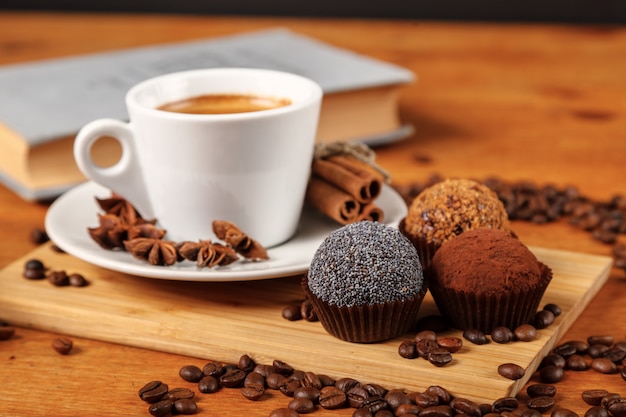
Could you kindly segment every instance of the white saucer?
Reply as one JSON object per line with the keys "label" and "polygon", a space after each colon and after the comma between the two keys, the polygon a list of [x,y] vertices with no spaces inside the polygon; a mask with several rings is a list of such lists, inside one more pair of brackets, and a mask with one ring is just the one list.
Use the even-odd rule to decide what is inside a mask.
{"label": "white saucer", "polygon": [[[111,270],[144,277],[188,281],[236,281],[264,279],[301,274],[307,270],[314,253],[325,237],[340,225],[310,208],[305,208],[296,235],[284,244],[268,249],[270,260],[261,262],[249,262],[241,260],[227,266],[209,269],[196,267],[195,263],[187,261],[180,262],[172,266],[154,266],[136,259],[126,252],[106,250],[97,245],[88,234],[87,228],[98,226],[97,213],[101,212],[94,197],[109,197],[111,191],[92,182],[87,182],[70,190],[58,198],[48,210],[45,221],[45,227],[52,241],[67,253],[92,264]],[[376,203],[384,210],[386,224],[396,227],[401,219],[405,217],[407,208],[401,196],[390,187],[385,186]]]}

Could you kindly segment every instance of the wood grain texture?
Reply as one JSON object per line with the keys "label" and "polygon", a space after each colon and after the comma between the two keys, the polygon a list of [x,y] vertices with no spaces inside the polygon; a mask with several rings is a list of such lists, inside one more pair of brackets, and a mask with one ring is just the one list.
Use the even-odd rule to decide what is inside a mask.
{"label": "wood grain texture", "polygon": [[[378,162],[391,173],[397,185],[425,180],[432,173],[481,179],[495,175],[510,180],[532,180],[539,184],[576,185],[586,196],[606,200],[616,193],[626,194],[625,172],[626,162],[626,54],[626,28],[605,26],[513,25],[343,19],[236,18],[219,16],[100,15],[51,13],[1,13],[0,18],[0,64],[6,64],[159,43],[204,38],[272,27],[282,26],[333,44],[408,67],[418,74],[418,82],[402,90],[401,109],[404,120],[416,125],[415,135],[404,141],[377,149]],[[50,340],[63,331],[63,322],[73,317],[56,317],[58,331],[38,331],[19,326],[12,340],[0,342],[0,376],[12,394],[9,401],[0,401],[0,415],[41,416],[108,415],[113,416],[148,415],[145,405],[138,400],[136,390],[151,379],[162,379],[174,386],[187,385],[178,378],[178,368],[189,363],[203,365],[203,359],[75,337],[75,353],[62,358],[50,348]],[[610,334],[621,341],[626,339],[625,315],[626,273],[613,267],[609,279],[560,340],[583,339],[592,334]],[[47,205],[27,203],[0,186],[0,267],[5,267],[37,247],[27,239],[32,227],[42,226]],[[590,235],[562,221],[544,226],[514,221],[515,231],[527,245],[608,256],[612,247],[593,240]],[[285,406],[288,400],[278,393],[257,402],[245,401],[236,389],[200,398],[201,415],[242,416],[267,416],[272,409]],[[591,372],[568,372],[564,381],[558,384],[557,404],[583,415],[588,407],[579,398],[583,389],[601,387],[626,395],[620,375],[604,375]],[[351,416],[352,409],[315,413],[324,416]],[[98,392],[88,383],[98,382]]]}

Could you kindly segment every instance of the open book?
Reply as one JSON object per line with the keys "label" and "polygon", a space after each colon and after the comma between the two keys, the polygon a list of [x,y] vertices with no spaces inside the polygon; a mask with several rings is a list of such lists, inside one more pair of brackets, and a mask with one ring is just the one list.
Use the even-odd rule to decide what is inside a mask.
{"label": "open book", "polygon": [[[272,29],[219,38],[138,48],[0,67],[0,180],[24,198],[30,200],[43,200],[55,197],[71,187],[85,180],[74,163],[72,148],[74,136],[82,126],[95,119],[106,117],[128,120],[124,98],[128,89],[142,80],[170,72],[213,67],[250,67],[282,70],[306,76],[318,82],[324,91],[317,141],[359,140],[373,146],[405,137],[412,133],[412,127],[401,123],[398,113],[398,94],[401,86],[414,80],[414,74],[406,69],[329,45],[284,29]],[[119,144],[114,140],[96,142],[96,160],[103,164],[114,163],[119,155]]]}

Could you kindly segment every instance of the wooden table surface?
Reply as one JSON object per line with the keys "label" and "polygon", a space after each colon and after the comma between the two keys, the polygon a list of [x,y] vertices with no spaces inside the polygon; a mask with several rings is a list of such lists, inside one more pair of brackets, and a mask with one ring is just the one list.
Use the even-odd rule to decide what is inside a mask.
{"label": "wooden table surface", "polygon": [[[377,150],[379,163],[391,172],[395,186],[423,182],[432,174],[481,179],[494,176],[510,181],[528,180],[537,184],[574,185],[586,196],[603,202],[626,191],[626,28],[535,25],[460,24],[411,21],[386,21],[127,15],[0,13],[0,65],[159,43],[212,37],[257,29],[281,26],[349,49],[410,68],[418,74],[420,81],[403,89],[401,100],[402,118],[417,127],[413,137]],[[12,339],[0,342],[0,373],[4,394],[0,404],[0,416],[148,415],[146,405],[137,398],[137,390],[149,380],[181,381],[177,372],[183,365],[204,363],[198,359],[76,338],[72,355],[60,356],[49,345],[58,334],[19,327]],[[592,335],[610,335],[626,341],[626,273],[614,267],[607,283],[563,338],[583,340]],[[0,268],[36,248],[29,238],[31,229],[43,226],[47,204],[26,202],[0,186]],[[542,225],[514,221],[515,230],[525,244],[610,256],[612,246],[596,242],[589,234],[562,221]],[[558,384],[557,404],[583,415],[588,406],[579,398],[584,389],[603,388],[626,396],[626,383],[618,376],[587,372],[567,372],[565,380]],[[259,402],[246,401],[237,390],[224,390],[216,395],[201,397],[199,415],[268,416],[271,411],[288,403],[280,394]],[[352,409],[333,411],[319,410],[318,415],[351,416]],[[12,317],[0,317],[9,324]]]}

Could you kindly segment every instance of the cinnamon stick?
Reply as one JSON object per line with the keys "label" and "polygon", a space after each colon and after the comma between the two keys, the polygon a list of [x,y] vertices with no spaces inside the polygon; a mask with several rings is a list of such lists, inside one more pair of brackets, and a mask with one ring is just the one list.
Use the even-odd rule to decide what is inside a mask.
{"label": "cinnamon stick", "polygon": [[332,219],[342,224],[348,224],[356,221],[359,215],[361,204],[350,195],[333,185],[327,181],[316,176],[312,175],[309,181],[306,193],[306,201],[313,207],[317,209]]}
{"label": "cinnamon stick", "polygon": [[369,204],[362,206],[358,217],[357,221],[369,220],[370,221],[382,222],[384,219],[384,212],[380,207],[373,203],[369,203]]}
{"label": "cinnamon stick", "polygon": [[382,176],[376,172],[366,164],[352,157],[345,155],[338,155],[323,159],[314,159],[312,166],[312,174],[334,185],[356,199],[359,203],[364,204],[370,203],[380,194],[384,180]]}

